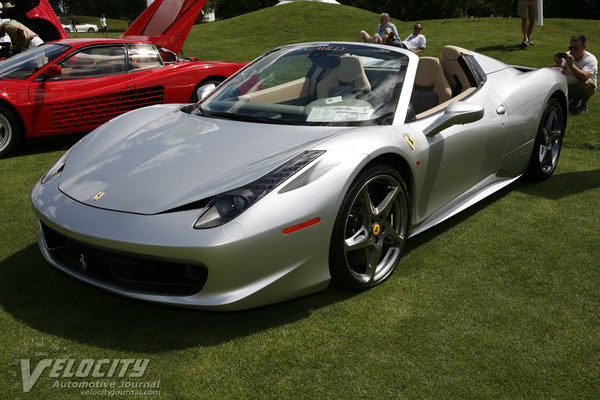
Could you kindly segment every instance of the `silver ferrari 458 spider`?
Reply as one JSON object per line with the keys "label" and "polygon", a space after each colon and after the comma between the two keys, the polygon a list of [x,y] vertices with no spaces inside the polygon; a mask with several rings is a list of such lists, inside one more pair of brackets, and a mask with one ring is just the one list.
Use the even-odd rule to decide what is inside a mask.
{"label": "silver ferrari 458 spider", "polygon": [[121,115],[88,134],[57,161],[35,186],[30,196],[40,224],[39,244],[46,261],[69,275],[115,293],[153,302],[209,309],[236,310],[278,302],[326,289],[329,284],[361,291],[385,281],[398,265],[407,239],[435,225],[525,175],[536,180],[550,178],[558,162],[567,119],[566,80],[560,70],[510,66],[489,57],[454,46],[445,46],[439,57],[420,57],[409,51],[388,46],[335,42],[286,45],[264,54],[214,90],[202,88],[198,104],[150,106]]}

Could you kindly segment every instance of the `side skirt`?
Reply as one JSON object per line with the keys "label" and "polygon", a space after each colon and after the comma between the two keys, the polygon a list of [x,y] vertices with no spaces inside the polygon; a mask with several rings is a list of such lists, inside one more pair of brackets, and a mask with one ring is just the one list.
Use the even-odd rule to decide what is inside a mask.
{"label": "side skirt", "polygon": [[520,175],[514,178],[504,179],[493,182],[480,188],[475,187],[448,204],[427,218],[419,225],[412,230],[409,237],[415,236],[455,215],[492,194],[507,186],[522,176]]}

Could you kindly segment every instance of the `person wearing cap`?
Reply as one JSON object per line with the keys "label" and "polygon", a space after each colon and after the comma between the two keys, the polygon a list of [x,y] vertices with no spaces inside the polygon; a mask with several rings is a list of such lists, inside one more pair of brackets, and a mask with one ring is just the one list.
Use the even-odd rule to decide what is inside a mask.
{"label": "person wearing cap", "polygon": [[[11,42],[10,39],[10,38],[8,35],[4,34],[4,35],[0,37],[0,43],[8,43],[9,46]],[[8,21],[8,19],[5,19],[1,18],[3,10],[3,8],[4,8],[2,3],[0,3],[0,24],[6,21]]]}
{"label": "person wearing cap", "polygon": [[[12,47],[10,51],[10,56],[40,45],[44,43],[42,39],[33,31],[17,21],[11,20],[4,20],[0,26],[0,36],[8,35],[12,43]],[[6,9],[6,2],[2,7]]]}
{"label": "person wearing cap", "polygon": [[[5,35],[0,36],[0,58],[3,58],[9,56],[10,49],[12,44],[10,38],[7,34],[3,34]],[[3,3],[0,3],[0,24],[1,24],[6,21],[10,21],[7,19],[1,18],[4,10],[4,6]],[[8,6],[11,3],[7,3]]]}

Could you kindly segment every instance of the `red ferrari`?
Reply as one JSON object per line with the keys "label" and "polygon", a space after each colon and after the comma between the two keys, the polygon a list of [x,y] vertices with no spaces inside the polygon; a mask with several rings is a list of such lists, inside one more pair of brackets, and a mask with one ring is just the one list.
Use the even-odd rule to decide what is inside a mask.
{"label": "red ferrari", "polygon": [[20,20],[37,31],[46,43],[0,62],[0,158],[11,153],[22,139],[60,134],[87,132],[123,113],[144,106],[163,103],[186,103],[196,101],[196,89],[207,83],[218,84],[246,64],[185,59],[176,57],[206,0],[156,0],[142,13],[119,39],[69,39],[59,21],[46,0],[40,0],[36,7],[24,12]]}

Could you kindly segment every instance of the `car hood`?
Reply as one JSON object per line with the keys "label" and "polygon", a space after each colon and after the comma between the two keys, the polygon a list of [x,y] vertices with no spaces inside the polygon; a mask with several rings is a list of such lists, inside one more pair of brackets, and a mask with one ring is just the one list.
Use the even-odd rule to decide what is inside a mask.
{"label": "car hood", "polygon": [[183,45],[194,23],[197,19],[206,1],[207,0],[155,0],[132,24],[120,38],[127,39],[151,41],[159,47],[163,47],[177,54],[181,51]]}
{"label": "car hood", "polygon": [[84,204],[110,210],[142,214],[155,214],[171,210],[247,184],[263,176],[304,150],[346,128],[290,126],[233,121],[197,116],[178,111],[178,105],[161,105],[144,108],[125,114],[110,121],[86,136],[72,148],[60,177],[59,189],[68,196]]}
{"label": "car hood", "polygon": [[13,1],[14,8],[10,9],[4,9],[4,11],[0,16],[4,18],[14,19],[22,23],[40,36],[40,38],[46,42],[48,41],[68,38],[68,36],[54,11],[47,0],[41,0],[37,1]]}

